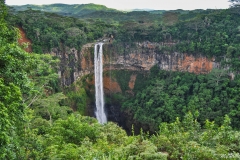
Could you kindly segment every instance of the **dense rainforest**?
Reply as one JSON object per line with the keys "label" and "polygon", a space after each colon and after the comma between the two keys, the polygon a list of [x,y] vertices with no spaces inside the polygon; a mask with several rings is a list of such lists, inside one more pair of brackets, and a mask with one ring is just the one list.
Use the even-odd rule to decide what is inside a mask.
{"label": "dense rainforest", "polygon": [[[79,6],[83,11],[65,7],[61,4],[55,4],[55,13],[50,13],[53,7],[49,7],[47,12],[40,11],[33,7],[28,5],[27,11],[6,6],[4,0],[0,0],[0,7],[0,159],[123,159],[147,159],[151,160],[200,159],[240,159],[240,122],[240,92],[239,61],[240,51],[240,30],[239,9],[236,5],[227,10],[161,11],[147,11],[122,12],[110,9],[94,4]],[[134,48],[137,42],[164,43],[154,50],[158,54],[168,54],[175,52],[191,54],[196,56],[203,55],[210,59],[214,57],[221,66],[214,69],[208,74],[197,74],[185,72],[169,71],[160,70],[156,64],[150,71],[134,71],[125,70],[105,71],[103,75],[109,75],[117,80],[123,92],[114,94],[105,97],[106,103],[120,105],[122,112],[133,118],[132,129],[128,133],[116,124],[112,122],[102,125],[98,123],[96,119],[85,115],[89,102],[94,101],[94,96],[90,90],[91,86],[86,82],[91,78],[91,74],[84,76],[76,82],[69,86],[61,85],[58,72],[59,68],[62,64],[62,60],[49,54],[53,48],[64,51],[70,48],[81,50],[84,44],[91,43],[104,38],[111,38],[112,42],[108,45],[120,55],[126,55],[127,48]],[[24,50],[28,44],[19,44],[20,33],[18,28],[23,28],[31,42],[33,53],[28,53]],[[126,92],[129,88],[128,83],[132,72],[137,75],[133,95]],[[140,129],[136,132],[136,123],[141,124]],[[230,77],[230,73],[235,76]],[[57,7],[63,7],[58,10]]]}

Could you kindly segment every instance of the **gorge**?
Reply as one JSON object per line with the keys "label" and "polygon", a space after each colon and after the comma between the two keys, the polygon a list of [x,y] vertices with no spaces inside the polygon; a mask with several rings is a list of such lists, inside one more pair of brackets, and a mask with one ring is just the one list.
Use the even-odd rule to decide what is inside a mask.
{"label": "gorge", "polygon": [[7,6],[1,0],[0,5],[0,142],[0,159],[84,159],[88,160],[115,159],[173,160],[184,159],[209,160],[240,159],[240,108],[240,75],[240,25],[239,6],[223,10],[219,9],[184,11],[186,10],[162,11],[141,11],[125,12],[109,9],[101,5],[89,4],[67,5],[63,4],[43,5]]}
{"label": "gorge", "polygon": [[[49,53],[59,59],[60,63],[57,68],[60,81],[60,85],[65,93],[68,97],[68,104],[75,111],[79,111],[84,115],[96,117],[95,108],[96,103],[94,85],[94,58],[95,42],[104,41],[103,54],[103,75],[102,79],[106,111],[108,120],[116,122],[131,132],[131,125],[135,123],[135,128],[149,130],[149,124],[156,120],[159,124],[162,120],[156,118],[163,117],[163,121],[173,121],[173,117],[177,116],[182,117],[187,110],[201,109],[200,115],[203,123],[204,115],[212,120],[216,120],[216,118],[229,112],[229,109],[219,111],[220,106],[235,106],[235,101],[222,101],[218,101],[220,93],[224,97],[226,88],[220,82],[224,82],[230,86],[235,86],[233,82],[227,82],[228,80],[233,80],[238,66],[237,42],[239,41],[238,35],[239,31],[237,25],[233,19],[227,19],[226,15],[237,18],[235,14],[234,10],[226,10],[227,13],[214,11],[191,11],[191,16],[202,15],[197,18],[193,18],[185,11],[179,13],[174,11],[161,14],[156,14],[144,12],[133,12],[125,14],[119,13],[117,21],[112,13],[106,18],[114,18],[118,23],[114,23],[114,21],[104,21],[97,18],[87,19],[75,18],[69,19],[49,13],[43,13],[33,10],[27,10],[25,16],[24,12],[19,12],[19,24],[20,30],[27,32],[25,35],[30,38],[31,48],[33,52],[44,53]],[[166,98],[160,101],[160,97],[154,97],[147,89],[153,87],[152,92],[160,94],[154,88],[161,90],[163,84],[166,84],[164,95]],[[219,106],[218,109],[213,109],[206,114],[203,108],[208,106]],[[147,110],[156,109],[156,111],[150,111],[149,115],[145,117],[138,116],[140,112],[143,116],[146,112],[142,113],[141,109]],[[223,28],[221,24],[230,22],[234,25],[226,25],[232,29]],[[133,21],[129,21],[125,16],[136,17]],[[162,109],[167,106],[165,110],[172,108],[167,112]],[[147,122],[151,115],[155,117]],[[141,96],[145,101],[138,101]],[[198,97],[209,94],[209,97]],[[48,24],[46,29],[42,24]],[[217,124],[221,121],[220,117],[217,121]],[[68,23],[59,23],[63,20]],[[153,72],[158,78],[152,76]],[[129,99],[137,99],[134,102]],[[214,31],[219,29],[219,33]],[[148,105],[152,107],[144,108]],[[234,112],[233,117],[237,116]],[[219,92],[220,88],[224,89]],[[218,18],[221,14],[222,18]],[[62,33],[57,35],[57,32]],[[138,109],[133,107],[138,106]]]}
{"label": "gorge", "polygon": [[[149,74],[151,68],[155,66],[160,70],[186,72],[193,73],[197,75],[210,73],[214,69],[219,68],[220,64],[213,58],[209,58],[199,55],[192,55],[185,53],[174,52],[169,54],[165,54],[158,51],[157,49],[160,44],[146,42],[140,43],[136,43],[136,45],[130,48],[125,48],[125,54],[119,54],[117,49],[113,44],[109,43],[103,44],[103,53],[102,57],[103,65],[103,91],[107,100],[105,105],[107,114],[109,120],[116,122],[130,133],[131,131],[132,124],[134,124],[136,129],[137,134],[142,127],[145,130],[149,130],[147,125],[142,124],[131,118],[134,116],[129,112],[125,112],[121,110],[122,101],[114,100],[113,96],[121,95],[134,96],[138,94],[139,82],[135,83],[139,80],[143,82],[142,76]],[[76,57],[74,61],[71,62],[73,67],[78,65],[80,69],[74,67],[72,74],[74,78],[74,81],[83,81],[83,77],[88,77],[85,82],[86,86],[86,89],[90,95],[94,95],[95,92],[92,88],[95,83],[93,79],[95,66],[94,65],[95,61],[94,59],[96,55],[96,45],[91,43],[83,46],[80,52],[75,49],[70,49],[70,52],[67,53],[68,57]],[[95,117],[94,110],[93,99],[88,102],[87,115]],[[64,77],[64,73],[63,71],[61,79],[66,79],[69,77]],[[122,46],[121,43],[116,46]],[[117,76],[121,73],[120,77]]]}
{"label": "gorge", "polygon": [[[163,53],[157,49],[163,45],[160,43],[152,43],[148,41],[138,43],[133,44],[135,45],[125,47],[122,43],[115,44],[109,43],[102,44],[98,43],[97,44],[91,43],[85,44],[79,52],[76,48],[69,48],[64,52],[56,48],[52,49],[50,54],[59,57],[61,64],[58,71],[62,86],[68,86],[79,81],[84,81],[84,77],[88,77],[84,83],[86,83],[85,90],[88,91],[89,97],[96,95],[95,106],[93,97],[90,101],[87,101],[87,108],[85,108],[85,114],[93,117],[97,117],[100,123],[105,123],[107,118],[106,116],[100,116],[104,114],[104,102],[103,104],[104,98],[108,100],[105,105],[109,121],[110,120],[116,122],[130,133],[131,131],[132,124],[135,124],[136,132],[137,134],[142,127],[145,130],[149,130],[148,126],[140,123],[133,119],[133,115],[129,112],[125,112],[121,111],[121,102],[117,100],[114,100],[113,96],[118,95],[122,95],[135,96],[139,91],[135,89],[140,87],[135,84],[139,80],[143,82],[142,76],[149,73],[151,68],[155,66],[160,70],[186,72],[194,73],[198,75],[210,73],[212,69],[216,69],[220,67],[220,65],[214,58],[210,58],[200,55],[193,55],[185,53],[176,52],[168,53]],[[102,64],[102,69],[96,65],[94,64]],[[115,76],[121,73],[120,78]],[[125,51],[119,51],[119,47]],[[91,88],[95,85],[95,90]],[[94,109],[96,105],[98,109]],[[98,85],[103,83],[103,86]],[[103,97],[103,91],[105,94]]]}

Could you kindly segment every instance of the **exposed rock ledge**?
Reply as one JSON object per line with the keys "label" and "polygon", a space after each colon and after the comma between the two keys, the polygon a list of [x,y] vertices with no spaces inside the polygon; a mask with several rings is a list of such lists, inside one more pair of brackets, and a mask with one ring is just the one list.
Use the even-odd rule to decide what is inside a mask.
{"label": "exposed rock ledge", "polygon": [[[137,43],[136,47],[130,49],[126,47],[125,49],[125,54],[120,54],[114,48],[112,44],[104,44],[104,55],[103,60],[104,66],[104,70],[117,70],[121,69],[141,71],[147,71],[151,69],[154,65],[158,65],[160,69],[165,70],[180,71],[193,72],[191,73],[202,74],[208,73],[214,68],[219,68],[219,63],[215,62],[214,58],[209,59],[203,56],[199,55],[196,57],[192,55],[185,53],[180,53],[176,52],[168,54],[160,53],[156,48],[163,44],[143,42],[145,43]],[[61,61],[59,75],[61,78],[62,85],[69,85],[75,81],[83,76],[94,72],[94,43],[90,43],[83,46],[80,52],[73,48],[69,48],[64,52],[60,51],[56,48],[52,50],[51,54],[60,57]]]}
{"label": "exposed rock ledge", "polygon": [[[186,53],[180,53],[176,52],[169,54],[157,53],[152,47],[148,49],[146,45],[144,50],[142,46],[135,47],[137,48],[133,50],[126,51],[125,55],[120,55],[112,50],[111,45],[103,45],[106,47],[103,60],[104,66],[104,70],[126,69],[129,70],[140,70],[147,71],[151,69],[154,65],[158,65],[159,69],[177,71],[184,71],[199,74],[209,73],[213,68],[218,68],[220,63],[215,62],[214,58],[209,59],[205,57],[200,55],[197,57],[195,57]],[[75,79],[82,76],[93,72],[94,67],[93,56],[93,49],[91,50],[93,46],[85,45],[82,49],[80,56],[81,61],[80,64],[82,69],[74,73]]]}
{"label": "exposed rock ledge", "polygon": [[[104,65],[104,70],[114,70],[118,69],[137,70],[141,70],[148,71],[152,66],[157,65],[159,66],[159,69],[177,71],[183,71],[192,72],[198,74],[204,73],[208,73],[214,68],[219,68],[219,63],[215,62],[214,58],[209,59],[203,56],[199,55],[196,57],[192,55],[185,53],[180,53],[176,52],[168,54],[160,53],[162,52],[157,51],[157,48],[163,46],[171,46],[176,44],[164,43],[151,43],[146,41],[142,43],[136,43],[136,47],[130,48],[127,44],[124,49],[125,55],[116,52],[112,44],[104,44],[104,59],[103,57]],[[57,48],[53,48],[51,54],[57,56],[61,59],[61,63],[59,68],[59,76],[61,79],[62,85],[69,85],[79,78],[83,76],[94,72],[94,43],[88,43],[82,47],[80,52],[74,48],[67,48],[63,51]],[[26,51],[31,52],[31,41],[25,37],[25,33],[22,28],[20,28],[21,38],[18,43],[26,42],[30,44],[26,50]]]}

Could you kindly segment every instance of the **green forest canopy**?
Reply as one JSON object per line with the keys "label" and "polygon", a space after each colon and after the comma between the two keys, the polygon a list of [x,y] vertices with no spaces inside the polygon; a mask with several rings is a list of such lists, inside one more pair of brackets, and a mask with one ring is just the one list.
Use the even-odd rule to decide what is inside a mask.
{"label": "green forest canopy", "polygon": [[[57,15],[35,11],[29,11],[25,13],[34,13],[38,16],[42,16],[46,18],[42,20],[43,24],[39,24],[33,19],[24,18],[24,12],[20,13],[23,19],[15,22],[14,16],[6,18],[7,10],[4,1],[0,0],[0,115],[0,159],[152,159],[200,159],[239,159],[240,147],[239,149],[240,132],[230,127],[232,116],[233,127],[238,128],[239,104],[239,88],[240,82],[238,77],[231,82],[227,76],[224,70],[216,70],[208,75],[195,75],[188,73],[166,72],[152,68],[149,78],[139,90],[143,91],[137,94],[134,101],[130,97],[123,106],[129,109],[129,104],[134,107],[130,110],[136,111],[134,117],[141,122],[151,123],[154,119],[155,134],[151,135],[141,132],[136,136],[133,131],[132,136],[127,136],[125,131],[112,122],[101,126],[94,118],[85,117],[63,105],[62,100],[68,98],[54,87],[58,85],[57,68],[58,60],[49,55],[30,53],[26,53],[16,41],[19,37],[17,29],[5,21],[13,22],[29,29],[28,33],[36,47],[35,51],[48,51],[52,46],[42,43],[37,43],[38,39],[36,33],[37,29],[45,36],[49,33],[52,37],[54,32],[59,33],[60,28],[51,27],[50,19],[45,17],[57,17]],[[117,31],[106,32],[107,24],[101,20],[92,21],[96,30],[88,30],[88,23],[72,18],[65,17],[70,23],[68,28],[74,27],[78,36],[86,35],[85,41],[80,44],[102,37],[103,32],[115,34],[116,40],[120,42],[143,41],[146,35],[140,34],[147,30],[136,30],[136,28],[119,28],[113,25]],[[225,24],[228,26],[224,33],[220,32],[221,41],[226,42],[228,47],[225,51],[231,59],[230,63],[237,72],[239,47],[238,39],[233,35],[239,31],[235,28],[239,23],[232,20],[238,17],[229,10],[213,12],[210,23],[219,22],[219,29],[224,29],[221,25]],[[200,32],[208,29],[194,27],[189,29],[188,33],[178,33],[175,38],[187,43],[191,41],[194,45],[198,38],[194,38]],[[157,103],[163,103],[166,120],[172,122],[166,123],[156,118],[152,113],[162,114],[162,108]],[[184,27],[184,22],[167,25],[171,33],[178,30],[177,25]],[[216,123],[210,120],[205,120],[206,112],[218,117]],[[219,43],[217,38],[213,38],[216,34],[206,33],[215,45]],[[193,51],[202,52],[201,48],[193,47]],[[136,31],[133,37],[128,35],[129,31]],[[156,39],[153,41],[171,41],[167,39]],[[40,28],[31,29],[30,24],[35,25]],[[193,37],[185,37],[189,33],[195,33]],[[216,111],[223,106],[222,114]],[[156,93],[163,89],[168,91],[164,93]],[[166,30],[161,30],[163,26],[161,26],[159,32],[163,34]],[[66,30],[62,36],[66,36],[70,30]],[[178,107],[179,113],[172,107]],[[181,44],[177,47],[181,48],[185,45]],[[91,39],[86,38],[92,34]],[[206,55],[211,55],[210,50]],[[81,22],[78,26],[75,22]],[[229,112],[229,116],[223,116]],[[73,38],[72,42],[78,40]],[[150,113],[150,117],[145,114]],[[190,46],[187,50],[191,51]],[[228,25],[232,23],[233,27]],[[198,114],[195,109],[199,110]],[[69,45],[66,41],[65,45]]]}

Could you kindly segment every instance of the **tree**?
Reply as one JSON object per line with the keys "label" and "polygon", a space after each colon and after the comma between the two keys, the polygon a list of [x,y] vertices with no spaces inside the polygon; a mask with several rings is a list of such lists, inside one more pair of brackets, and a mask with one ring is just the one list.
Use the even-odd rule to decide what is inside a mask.
{"label": "tree", "polygon": [[240,0],[229,0],[229,2],[233,3],[229,6],[231,7],[233,12],[239,14],[240,14]]}
{"label": "tree", "polygon": [[169,12],[165,12],[163,15],[163,21],[166,26],[170,26],[175,24],[178,20],[178,14],[174,12],[168,11]]}
{"label": "tree", "polygon": [[57,119],[60,118],[65,119],[63,118],[68,116],[67,115],[66,107],[58,105],[61,100],[66,98],[67,97],[63,94],[61,93],[57,93],[50,96],[48,96],[45,98],[38,99],[34,104],[35,106],[35,108],[39,108],[34,110],[41,113],[43,118],[49,119],[50,125],[52,125],[53,119]]}
{"label": "tree", "polygon": [[229,0],[229,1],[231,4],[232,2],[231,7],[240,7],[240,0]]}
{"label": "tree", "polygon": [[7,11],[4,0],[1,0],[0,3],[0,159],[21,159],[19,153],[19,143],[18,139],[21,133],[24,120],[25,112],[25,106],[22,102],[22,89],[27,88],[29,80],[25,72],[26,66],[25,68],[26,61],[28,57],[26,53],[19,47],[16,40],[18,36],[16,30],[10,27],[6,24],[5,19]]}
{"label": "tree", "polygon": [[209,77],[209,86],[215,88],[216,86],[217,88],[219,84],[224,81],[228,78],[227,76],[227,72],[225,70],[219,69],[214,69],[210,72]]}
{"label": "tree", "polygon": [[0,159],[16,159],[16,153],[14,152],[17,152],[16,148],[16,142],[14,142],[13,137],[15,137],[17,130],[16,128],[20,127],[19,125],[19,121],[23,121],[24,112],[24,106],[22,103],[21,93],[19,87],[13,84],[12,83],[8,85],[3,83],[5,82],[0,77]]}
{"label": "tree", "polygon": [[5,0],[0,0],[0,22],[3,22],[7,12],[5,11],[7,10],[5,4]]}
{"label": "tree", "polygon": [[202,19],[196,18],[192,20],[187,23],[186,24],[187,28],[195,30],[195,32],[197,32],[204,27],[204,21]]}
{"label": "tree", "polygon": [[20,146],[25,143],[26,128],[28,128],[26,120],[27,114],[28,106],[30,106],[35,99],[37,94],[36,93],[42,92],[46,94],[45,92],[50,91],[50,83],[55,81],[57,76],[51,72],[56,71],[49,66],[55,65],[54,61],[52,57],[40,55],[32,54],[31,55],[24,51],[20,45],[16,42],[19,37],[18,30],[12,26],[8,25],[5,20],[7,14],[7,10],[3,0],[1,0],[0,3],[0,159],[25,159],[23,154],[24,154],[23,147]]}

